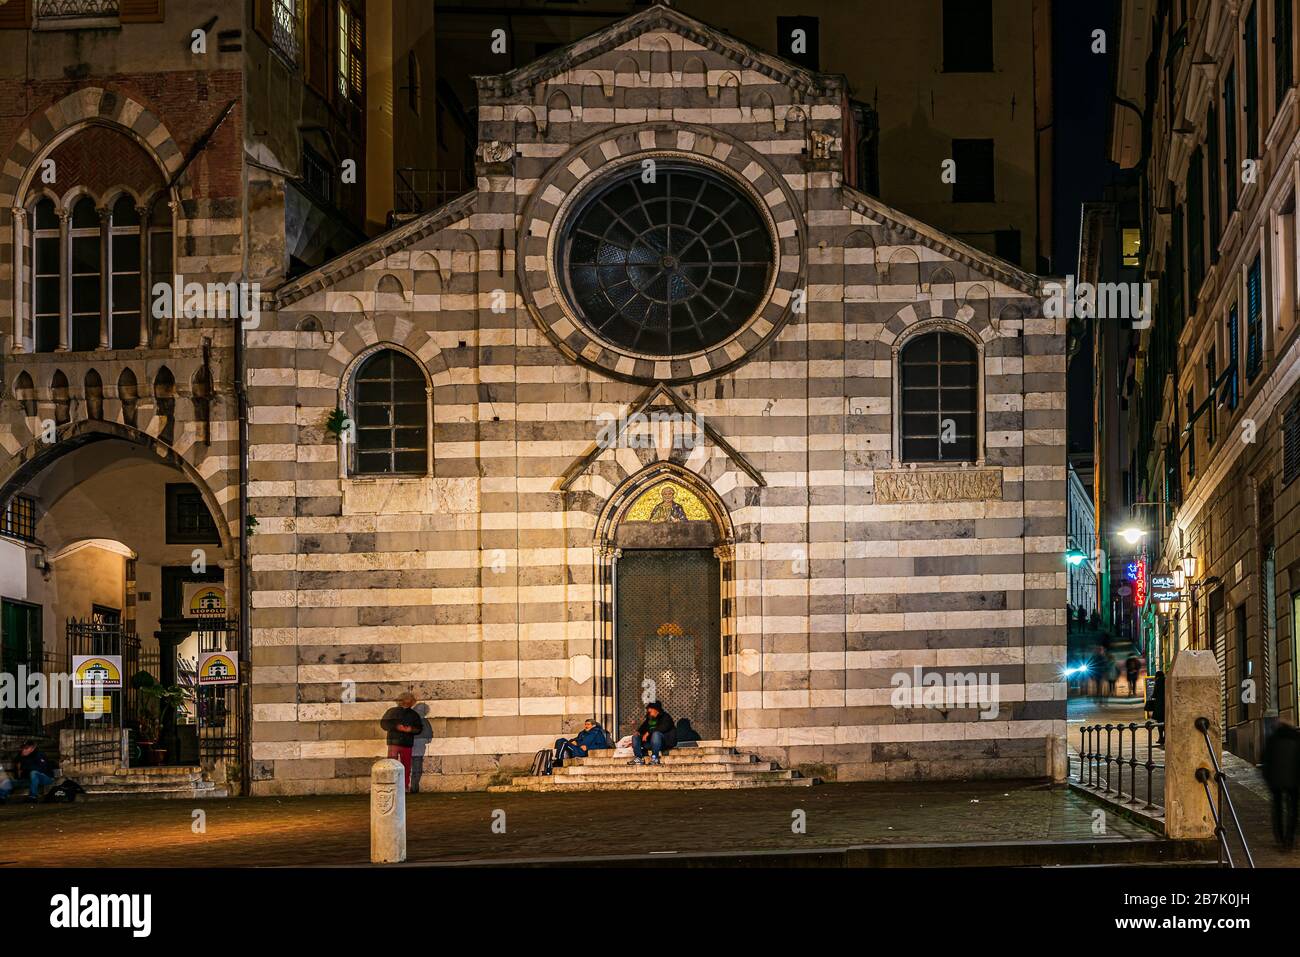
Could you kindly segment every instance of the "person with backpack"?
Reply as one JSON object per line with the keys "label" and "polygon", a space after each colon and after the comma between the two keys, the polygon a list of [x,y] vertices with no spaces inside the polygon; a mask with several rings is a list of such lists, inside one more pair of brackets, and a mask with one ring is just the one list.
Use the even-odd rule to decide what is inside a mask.
{"label": "person with backpack", "polygon": [[554,765],[562,765],[564,759],[570,757],[586,757],[593,751],[607,749],[611,746],[607,736],[601,725],[591,717],[583,721],[583,730],[573,739],[559,738],[555,743]]}
{"label": "person with backpack", "polygon": [[659,766],[662,751],[672,748],[676,744],[675,729],[675,722],[659,701],[654,701],[646,706],[646,716],[632,737],[634,758],[627,763],[634,765],[645,765],[644,756],[647,750],[652,751],[651,764]]}

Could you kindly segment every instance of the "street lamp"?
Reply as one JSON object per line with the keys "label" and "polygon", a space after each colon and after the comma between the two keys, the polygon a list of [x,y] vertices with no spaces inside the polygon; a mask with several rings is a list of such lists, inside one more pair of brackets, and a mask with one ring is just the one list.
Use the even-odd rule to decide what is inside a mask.
{"label": "street lamp", "polygon": [[1198,561],[1196,557],[1190,554],[1185,554],[1181,561],[1181,570],[1186,579],[1194,579],[1198,568]]}
{"label": "street lamp", "polygon": [[1125,540],[1130,545],[1136,545],[1146,533],[1145,530],[1135,526],[1127,526],[1118,532],[1119,536]]}
{"label": "street lamp", "polygon": [[1087,553],[1081,550],[1076,548],[1067,551],[1065,557],[1069,564],[1076,567],[1084,562],[1088,557]]}

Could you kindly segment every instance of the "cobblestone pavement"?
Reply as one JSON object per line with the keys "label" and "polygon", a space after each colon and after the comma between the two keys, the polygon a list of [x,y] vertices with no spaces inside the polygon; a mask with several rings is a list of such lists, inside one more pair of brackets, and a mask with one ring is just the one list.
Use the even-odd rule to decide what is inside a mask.
{"label": "cobblestone pavement", "polygon": [[[1285,852],[1276,846],[1272,834],[1271,795],[1258,768],[1229,752],[1223,752],[1222,765],[1228,781],[1229,792],[1256,865],[1260,867],[1300,867],[1300,851]],[[1106,699],[1081,698],[1069,700],[1068,708],[1069,746],[1072,776],[1078,774],[1079,729],[1085,724],[1143,723],[1147,719],[1139,702],[1123,699]],[[1153,802],[1163,804],[1163,771],[1159,768],[1153,776]],[[1146,761],[1145,736],[1139,733],[1136,758],[1141,763]],[[1235,838],[1231,849],[1239,867],[1245,862]],[[1155,762],[1163,764],[1163,749],[1155,748]],[[1139,793],[1145,798],[1145,785],[1139,773]]]}
{"label": "cobblestone pavement", "polygon": [[[798,790],[603,792],[584,794],[419,794],[411,796],[408,811],[408,860],[427,862],[670,852],[806,849],[862,844],[958,843],[1061,840],[1149,840],[1150,834],[1121,820],[1101,839],[1091,833],[1092,802],[1070,791],[1028,782],[978,782],[941,784],[829,784]],[[368,799],[365,795],[201,801],[86,802],[73,805],[11,805],[0,807],[0,863],[12,866],[247,866],[357,864],[368,860]],[[206,833],[192,833],[192,813],[198,808],[206,813]],[[793,812],[806,811],[807,834],[792,834]],[[493,812],[505,811],[506,834],[492,833]]]}

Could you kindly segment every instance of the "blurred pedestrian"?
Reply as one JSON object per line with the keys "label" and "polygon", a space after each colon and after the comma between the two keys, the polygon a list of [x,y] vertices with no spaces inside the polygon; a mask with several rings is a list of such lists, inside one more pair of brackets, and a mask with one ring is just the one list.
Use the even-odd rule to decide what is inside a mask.
{"label": "blurred pedestrian", "polygon": [[1138,687],[1137,683],[1140,675],[1142,664],[1141,658],[1134,652],[1126,659],[1125,668],[1128,686],[1128,692],[1130,697],[1136,697],[1138,693]]}
{"label": "blurred pedestrian", "polygon": [[1289,722],[1280,718],[1265,745],[1262,757],[1262,774],[1272,793],[1272,820],[1274,837],[1280,850],[1290,851],[1294,848],[1297,828],[1298,810],[1297,800],[1300,795],[1300,732]]}

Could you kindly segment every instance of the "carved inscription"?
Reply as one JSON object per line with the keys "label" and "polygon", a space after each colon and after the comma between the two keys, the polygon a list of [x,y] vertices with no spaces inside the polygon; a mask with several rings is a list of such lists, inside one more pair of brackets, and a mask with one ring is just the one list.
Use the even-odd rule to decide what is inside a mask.
{"label": "carved inscription", "polygon": [[1002,479],[1000,469],[963,469],[959,470],[918,470],[876,471],[875,476],[875,501],[879,504],[930,503],[957,501],[973,501],[1002,500]]}

